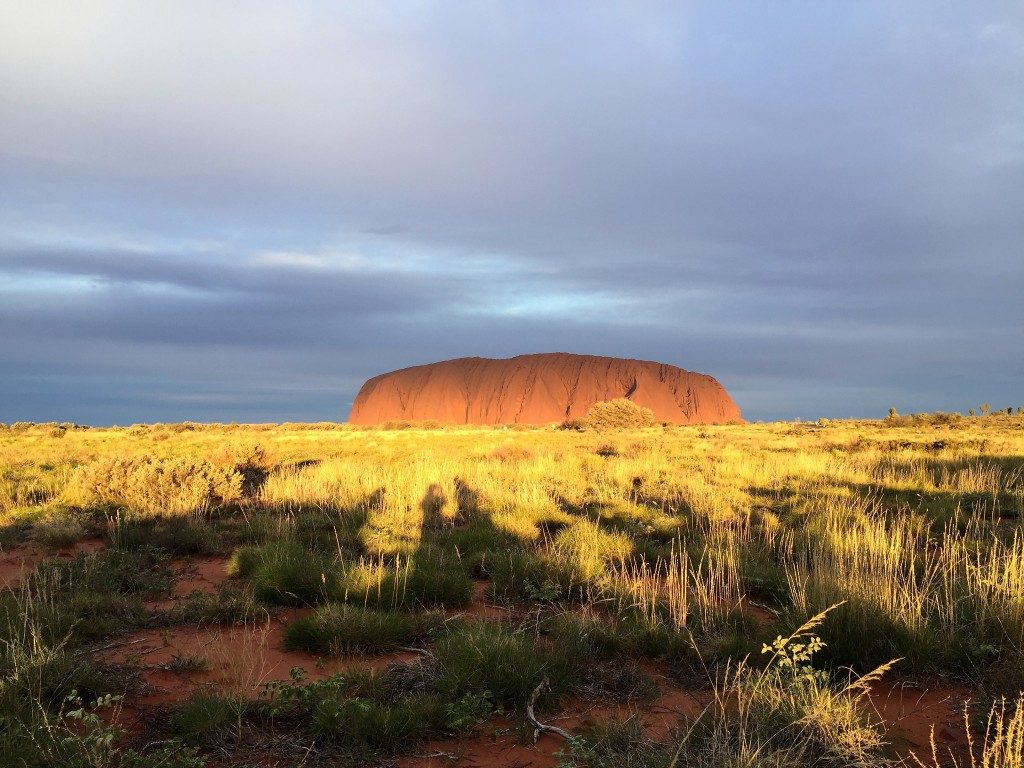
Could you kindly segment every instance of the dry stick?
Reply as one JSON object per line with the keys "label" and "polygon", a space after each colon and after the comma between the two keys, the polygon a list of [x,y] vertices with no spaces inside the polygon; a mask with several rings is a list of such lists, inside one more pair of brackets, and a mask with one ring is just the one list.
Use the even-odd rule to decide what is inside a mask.
{"label": "dry stick", "polygon": [[91,653],[97,653],[112,649],[136,644],[145,642],[151,638],[142,638],[124,642],[117,642],[102,646],[93,648],[85,648],[77,651],[75,655],[81,655]]}
{"label": "dry stick", "polygon": [[540,695],[549,687],[549,679],[545,676],[540,683],[534,690],[531,695],[527,704],[526,711],[526,716],[528,721],[534,728],[534,743],[536,743],[541,732],[548,732],[558,735],[567,740],[572,740],[572,734],[556,726],[545,724],[537,720],[534,711],[535,704]]}
{"label": "dry stick", "polygon": [[396,646],[394,650],[409,652],[420,655],[425,657],[430,655],[430,651],[426,649],[416,647],[412,646]]}

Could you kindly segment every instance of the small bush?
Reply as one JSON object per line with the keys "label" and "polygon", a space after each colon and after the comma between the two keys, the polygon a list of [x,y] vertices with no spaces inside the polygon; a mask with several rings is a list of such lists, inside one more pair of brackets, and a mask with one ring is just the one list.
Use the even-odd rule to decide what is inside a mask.
{"label": "small bush", "polygon": [[492,460],[504,463],[514,464],[533,459],[535,455],[533,451],[523,446],[510,442],[501,445],[495,448],[487,456]]}
{"label": "small bush", "polygon": [[226,470],[204,461],[192,459],[157,459],[149,457],[134,458],[110,458],[100,459],[77,469],[68,487],[67,494],[69,502],[85,506],[111,505],[125,508],[132,513],[146,515],[170,515],[200,512],[235,501],[241,497],[241,476],[233,470]]}
{"label": "small bush", "polygon": [[111,531],[110,540],[111,546],[121,549],[133,549],[141,547],[151,547],[163,550],[171,554],[181,556],[211,554],[217,550],[218,542],[214,531],[190,517],[119,519]]}
{"label": "small bush", "polygon": [[363,609],[355,606],[334,604],[320,607],[310,616],[297,619],[289,624],[284,635],[284,647],[289,650],[303,650],[311,653],[337,655],[361,652],[382,652],[413,643],[425,635],[426,623],[421,619],[408,614]]}
{"label": "small bush", "polygon": [[376,673],[371,670],[355,668],[323,680],[302,684],[303,670],[293,670],[293,683],[273,683],[268,686],[269,710],[272,717],[289,719],[306,727],[319,739],[344,749],[354,756],[365,758],[366,753],[376,751],[395,752],[440,731],[453,726],[457,713],[434,694],[395,689],[389,675]]}
{"label": "small bush", "polygon": [[595,403],[587,412],[586,420],[589,426],[599,430],[615,430],[636,429],[655,425],[653,410],[638,405],[627,398],[618,398],[613,400]]}
{"label": "small bush", "polygon": [[329,699],[319,702],[310,713],[312,730],[326,740],[342,744],[349,748],[395,752],[421,740],[445,724],[447,712],[444,704],[435,696],[420,694],[387,704],[359,698]]}
{"label": "small bush", "polygon": [[650,739],[646,734],[642,720],[635,716],[623,720],[615,719],[593,726],[574,738],[568,745],[568,753],[559,764],[561,768],[666,768],[674,765],[672,751]]}
{"label": "small bush", "polygon": [[561,648],[571,648],[572,652],[588,658],[607,659],[624,657],[632,648],[630,638],[594,616],[583,616],[570,612],[559,614],[552,618],[545,628],[550,632],[555,646]]}
{"label": "small bush", "polygon": [[546,653],[530,635],[513,632],[493,625],[479,624],[453,629],[437,638],[434,648],[438,666],[436,685],[440,693],[448,699],[456,699],[466,694],[492,693],[495,703],[511,707],[523,707],[534,689],[546,675],[551,681],[551,690],[542,701],[553,702],[581,678],[584,660],[561,654],[557,649]]}
{"label": "small bush", "polygon": [[520,549],[515,549],[505,552],[499,552],[489,561],[488,568],[491,577],[490,592],[495,598],[508,601],[525,601],[539,603],[554,602],[569,597],[574,582],[572,573],[565,563],[558,562],[552,557]]}
{"label": "small bush", "polygon": [[336,593],[337,581],[332,564],[319,554],[310,551],[296,543],[284,541],[261,547],[257,556],[258,563],[251,574],[254,595],[259,600],[278,605],[313,605],[323,602]]}
{"label": "small bush", "polygon": [[564,431],[572,431],[581,432],[585,431],[588,425],[587,421],[584,419],[567,419],[559,424],[557,428]]}
{"label": "small bush", "polygon": [[415,560],[392,564],[364,560],[343,566],[334,594],[342,601],[380,608],[427,608],[446,607],[455,608],[468,606],[472,600],[472,582],[459,564],[422,557]]}
{"label": "small bush", "polygon": [[68,547],[87,536],[88,532],[82,522],[82,521],[68,514],[55,514],[46,517],[36,522],[33,526],[33,537],[49,547],[59,548]]}
{"label": "small bush", "polygon": [[142,594],[148,597],[158,597],[170,590],[171,576],[164,554],[152,548],[140,548],[132,551],[108,549],[88,554],[79,552],[75,558],[47,560],[38,566],[37,573],[41,581],[51,581],[66,588],[72,596],[81,591],[95,591],[105,593]]}
{"label": "small bush", "polygon": [[236,726],[239,703],[220,696],[200,695],[186,700],[177,706],[171,718],[171,726],[175,734],[193,744],[209,744],[222,738]]}
{"label": "small bush", "polygon": [[757,670],[744,661],[728,668],[717,678],[714,704],[704,716],[689,729],[680,747],[680,764],[708,768],[729,765],[783,766],[808,765],[853,768],[894,765],[887,757],[881,726],[865,704],[870,684],[887,671],[888,665],[845,685],[833,683],[826,673],[812,668],[812,655],[824,645],[812,632],[825,614],[818,615],[787,638],[778,637],[772,645],[763,647],[768,657],[766,668]]}
{"label": "small bush", "polygon": [[258,545],[240,547],[233,552],[226,563],[225,569],[228,576],[234,578],[251,576],[263,560],[266,547]]}
{"label": "small bush", "polygon": [[178,602],[170,612],[170,619],[177,623],[189,622],[229,625],[234,624],[263,615],[267,612],[256,603],[252,594],[249,590],[239,588],[232,584],[223,584],[216,595],[195,591],[184,600]]}

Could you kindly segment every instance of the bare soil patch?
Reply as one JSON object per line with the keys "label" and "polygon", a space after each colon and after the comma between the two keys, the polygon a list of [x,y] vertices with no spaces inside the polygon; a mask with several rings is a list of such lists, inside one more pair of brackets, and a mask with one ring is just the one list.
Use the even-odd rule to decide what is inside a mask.
{"label": "bare soil patch", "polygon": [[53,557],[72,558],[81,553],[92,553],[104,549],[106,543],[100,538],[82,539],[70,546],[56,549],[33,543],[8,549],[0,554],[0,588],[16,588],[22,584],[25,578],[40,563]]}

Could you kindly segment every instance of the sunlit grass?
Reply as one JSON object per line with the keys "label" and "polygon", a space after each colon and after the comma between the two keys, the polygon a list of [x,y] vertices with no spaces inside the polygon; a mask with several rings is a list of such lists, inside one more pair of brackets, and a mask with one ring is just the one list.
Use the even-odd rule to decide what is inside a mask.
{"label": "sunlit grass", "polygon": [[[557,696],[598,685],[601,661],[627,671],[641,660],[667,663],[676,675],[709,666],[721,697],[711,718],[693,729],[680,752],[694,765],[787,765],[811,758],[828,765],[887,764],[877,722],[864,712],[863,686],[840,684],[846,665],[862,672],[892,661],[900,672],[974,679],[1024,655],[1024,419],[1003,416],[958,420],[674,427],[580,432],[540,428],[359,429],[330,425],[138,425],[124,429],[65,429],[47,425],[0,429],[0,545],[68,549],[84,538],[103,538],[105,554],[63,558],[39,567],[25,589],[35,590],[32,626],[51,635],[36,655],[47,666],[46,648],[77,654],[80,645],[153,620],[141,599],[166,593],[171,559],[217,552],[228,558],[231,594],[189,603],[192,615],[229,622],[243,606],[263,617],[283,604],[314,611],[288,629],[289,646],[327,654],[384,651],[412,643],[431,657],[417,671],[417,698],[388,699],[379,691],[355,709],[349,692],[335,692],[308,712],[320,734],[339,744],[357,730],[364,745],[375,740],[361,729],[395,726],[395,745],[424,735],[408,718],[429,710],[431,734],[490,706],[520,707],[545,675]],[[807,622],[825,643],[797,665],[810,676],[792,679],[775,662],[757,663],[758,633],[791,630]],[[973,766],[1019,766],[1019,711],[1010,704],[994,713]],[[26,669],[34,653],[12,624],[0,640],[18,651],[16,670]],[[467,619],[479,594],[495,610],[530,623]],[[194,705],[197,721],[240,699],[228,690],[211,711],[206,700]],[[625,727],[594,741],[602,755],[633,729]],[[3,610],[18,619],[27,605],[8,595]],[[236,709],[231,724],[239,734],[249,710]],[[672,758],[649,745],[635,754]],[[427,621],[428,610],[457,620]]]}

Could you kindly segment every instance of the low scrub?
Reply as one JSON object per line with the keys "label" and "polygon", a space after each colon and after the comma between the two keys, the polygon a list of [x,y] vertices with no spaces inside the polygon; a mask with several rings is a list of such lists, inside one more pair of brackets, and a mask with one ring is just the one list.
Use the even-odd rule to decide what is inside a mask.
{"label": "low scrub", "polygon": [[297,543],[289,541],[281,541],[257,547],[246,547],[236,551],[228,564],[229,575],[248,576],[251,581],[254,595],[258,600],[277,605],[313,605],[324,602],[337,592],[338,582],[333,564],[325,557],[309,550]]}
{"label": "low scrub", "polygon": [[621,564],[633,553],[634,543],[626,533],[605,531],[589,520],[578,519],[556,533],[550,547],[552,556],[557,560],[570,565],[576,583],[586,583],[598,579],[605,571],[607,564]]}
{"label": "low scrub", "polygon": [[123,549],[134,549],[142,547],[150,547],[160,549],[174,555],[182,556],[211,554],[218,550],[218,537],[215,532],[192,516],[137,518],[126,518],[119,516],[109,530],[109,542],[112,548]]}
{"label": "low scrub", "polygon": [[542,647],[533,636],[498,626],[479,624],[455,628],[437,637],[435,643],[437,670],[436,687],[447,699],[457,699],[464,695],[490,693],[496,703],[513,708],[521,708],[544,677],[549,678],[551,685],[544,702],[551,704],[582,678],[585,659],[556,650],[549,651]]}
{"label": "low scrub", "polygon": [[889,520],[877,514],[863,514],[852,521],[836,513],[822,519],[799,541],[787,566],[796,623],[830,606],[841,603],[824,621],[819,631],[829,644],[827,655],[830,661],[864,670],[897,656],[917,671],[949,669],[970,670],[1003,654],[1017,654],[1024,648],[1024,539],[1018,534],[1005,543],[973,522],[965,533],[949,525],[936,537],[925,523],[904,517]]}
{"label": "low scrub", "polygon": [[412,644],[425,636],[430,623],[423,617],[406,613],[388,612],[361,608],[357,606],[332,604],[320,607],[312,615],[294,620],[287,627],[284,637],[285,648],[289,650],[303,650],[311,653],[337,655],[361,652],[384,652]]}
{"label": "low scrub", "polygon": [[397,559],[393,562],[382,560],[363,560],[342,565],[334,594],[338,599],[359,605],[386,609],[397,608],[411,609],[448,607],[459,608],[468,606],[472,600],[472,582],[460,564],[442,560],[419,557],[403,560]]}
{"label": "low scrub", "polygon": [[79,467],[74,474],[65,492],[68,502],[84,506],[116,506],[138,515],[170,515],[200,513],[237,500],[241,497],[242,476],[234,470],[216,466],[209,462],[192,458],[114,457],[100,459]]}
{"label": "low scrub", "polygon": [[311,725],[313,732],[328,741],[343,744],[349,749],[362,748],[369,750],[398,751],[423,739],[432,732],[438,731],[446,723],[446,707],[437,697],[426,694],[416,694],[389,704],[359,698],[329,699],[320,701],[311,711]]}
{"label": "low scrub", "polygon": [[570,740],[558,768],[674,768],[679,762],[674,760],[673,751],[664,745],[653,741],[647,736],[642,720],[636,716],[623,719],[613,719],[590,727]]}
{"label": "low scrub", "polygon": [[636,429],[655,425],[654,412],[650,409],[639,405],[626,398],[617,398],[612,400],[595,403],[587,412],[586,421],[587,426],[600,430],[617,430]]}
{"label": "low scrub", "polygon": [[550,603],[569,598],[573,594],[576,583],[570,566],[547,553],[538,553],[517,548],[503,553],[497,553],[487,564],[491,579],[489,591],[492,596],[503,601],[520,601],[536,603]]}
{"label": "low scrub", "polygon": [[370,670],[355,668],[319,681],[304,683],[302,670],[294,670],[292,683],[273,683],[267,688],[268,711],[275,722],[292,722],[311,732],[317,740],[329,744],[335,749],[342,749],[354,758],[363,759],[376,752],[398,752],[429,736],[464,729],[476,721],[475,717],[467,718],[463,702],[447,702],[432,692],[403,690],[389,672],[377,673]]}
{"label": "low scrub", "polygon": [[837,768],[856,768],[896,766],[888,756],[882,728],[866,701],[870,684],[889,669],[886,664],[863,677],[835,684],[825,672],[812,668],[812,656],[825,645],[813,632],[826,614],[822,612],[791,635],[763,648],[768,661],[763,669],[756,669],[745,660],[728,666],[716,682],[714,699],[701,717],[689,727],[677,753],[678,764],[706,768],[740,765],[755,768],[782,768],[786,766],[833,766]]}

